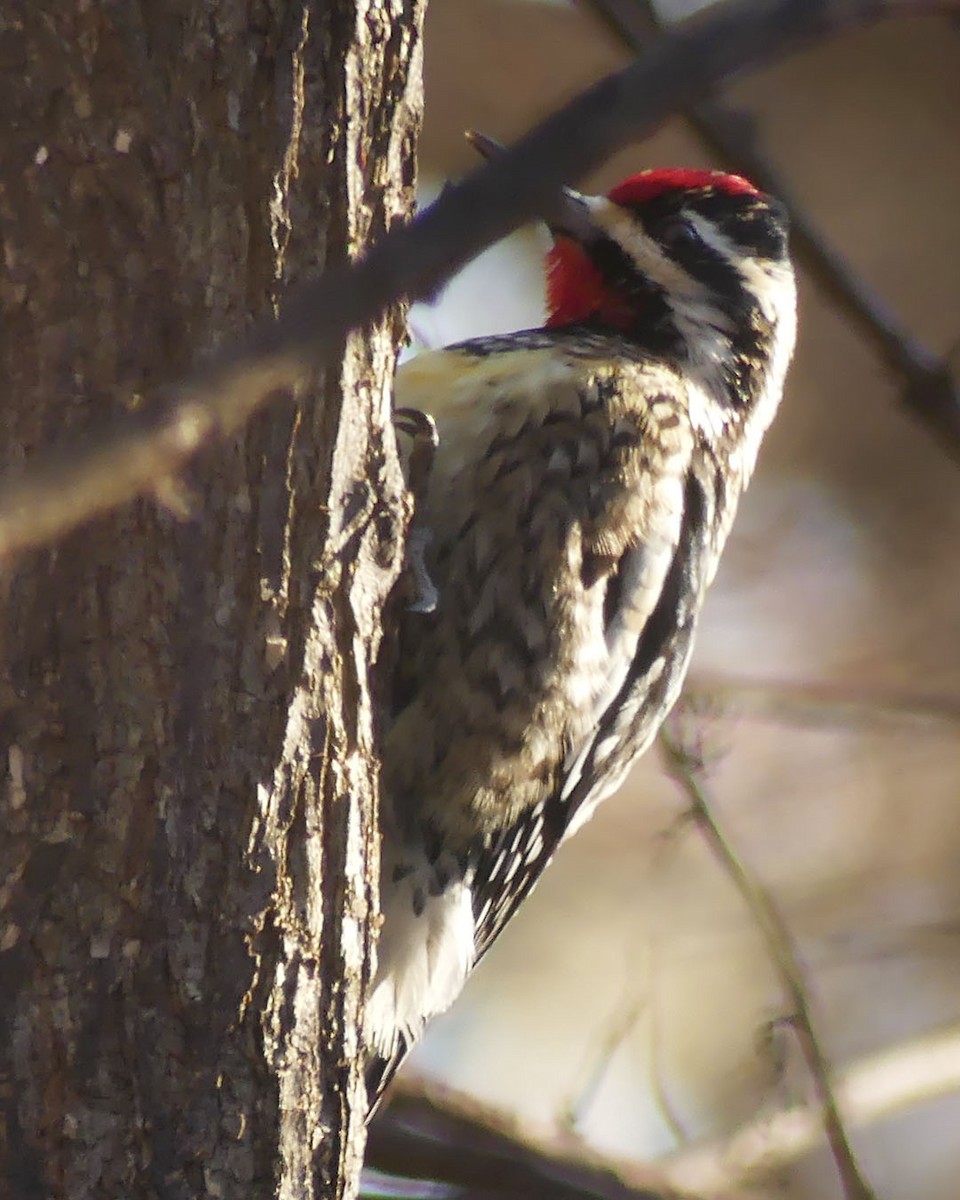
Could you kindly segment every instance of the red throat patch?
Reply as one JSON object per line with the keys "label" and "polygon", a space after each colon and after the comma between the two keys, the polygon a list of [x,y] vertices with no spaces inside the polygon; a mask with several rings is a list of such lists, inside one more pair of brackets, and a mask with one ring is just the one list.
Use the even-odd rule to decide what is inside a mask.
{"label": "red throat patch", "polygon": [[607,285],[582,246],[571,238],[560,234],[546,256],[547,304],[548,314],[546,325],[551,328],[595,319],[612,329],[627,330],[636,320],[636,306],[629,303],[626,297]]}
{"label": "red throat patch", "polygon": [[[586,252],[576,240],[560,234],[546,256],[548,327],[556,327],[592,320],[615,330],[627,330],[635,324],[638,315],[636,302],[606,283]],[[642,172],[625,179],[608,193],[608,200],[623,206],[642,204],[668,191],[694,191],[710,188],[728,195],[760,195],[758,189],[743,177],[710,170],[680,168]]]}

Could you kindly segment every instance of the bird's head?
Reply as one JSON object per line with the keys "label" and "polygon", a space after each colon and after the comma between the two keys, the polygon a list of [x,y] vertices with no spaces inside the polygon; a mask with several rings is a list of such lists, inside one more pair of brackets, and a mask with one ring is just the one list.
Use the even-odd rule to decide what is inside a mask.
{"label": "bird's head", "polygon": [[759,440],[776,410],[796,336],[796,285],[788,251],[788,222],[784,206],[739,176],[699,169],[650,170],[627,178],[606,196],[587,196],[564,188],[548,223],[555,241],[547,256],[548,326],[582,326],[627,337],[649,353],[675,364],[716,402],[691,415],[706,437],[713,439],[735,428],[753,434],[744,440],[744,477],[750,473]]}
{"label": "bird's head", "polygon": [[547,257],[548,325],[555,326],[585,323],[641,338],[644,343],[659,339],[665,348],[695,356],[704,343],[704,332],[731,338],[794,320],[795,288],[787,247],[787,217],[782,206],[741,177],[712,171],[682,169],[648,171],[627,178],[606,196],[586,196],[566,188],[549,223],[555,241]]}
{"label": "bird's head", "polygon": [[[542,214],[555,240],[546,257],[547,327],[581,327],[592,333],[626,338],[641,353],[676,367],[688,386],[691,419],[706,441],[737,448],[742,479],[749,477],[759,443],[776,410],[796,338],[796,283],[788,249],[788,218],[785,206],[740,176],[704,169],[657,169],[631,175],[604,196],[590,196],[562,187]],[[487,158],[503,149],[486,135],[470,132],[468,139]]]}

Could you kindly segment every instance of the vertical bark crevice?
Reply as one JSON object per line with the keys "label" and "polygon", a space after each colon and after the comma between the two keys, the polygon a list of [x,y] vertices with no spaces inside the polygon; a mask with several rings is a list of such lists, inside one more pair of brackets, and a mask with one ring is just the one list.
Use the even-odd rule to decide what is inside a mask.
{"label": "vertical bark crevice", "polygon": [[[6,566],[0,599],[0,1103],[0,1193],[68,1197],[335,1196],[352,1194],[364,1136],[355,1021],[370,953],[376,767],[369,671],[378,649],[381,607],[399,568],[404,503],[388,420],[397,314],[349,340],[306,387],[299,405],[280,399],[230,444],[206,453],[156,501],[136,502]],[[166,6],[74,2],[50,11],[16,0],[0,15],[0,106],[8,122],[0,141],[0,208],[5,268],[0,280],[0,371],[9,391],[0,416],[0,469],[56,442],[67,446],[99,416],[149,402],[152,392],[265,309],[304,272],[358,251],[410,208],[418,117],[421,0],[293,5],[175,0]]]}

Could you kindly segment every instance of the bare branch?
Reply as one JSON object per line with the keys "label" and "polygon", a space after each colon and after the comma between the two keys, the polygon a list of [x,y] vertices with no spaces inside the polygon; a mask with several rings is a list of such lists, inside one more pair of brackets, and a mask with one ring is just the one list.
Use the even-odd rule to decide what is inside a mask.
{"label": "bare branch", "polygon": [[822,1111],[822,1122],[847,1200],[875,1200],[875,1194],[861,1175],[848,1139],[830,1081],[830,1069],[815,1032],[814,1023],[803,981],[803,971],[794,941],[771,896],[745,865],[718,825],[705,786],[702,756],[695,747],[683,743],[664,727],[660,736],[669,772],[683,789],[689,801],[693,819],[740,894],[761,931],[769,955],[790,1006],[789,1018],[814,1085]]}
{"label": "bare branch", "polygon": [[651,997],[649,1007],[649,1074],[651,1095],[663,1121],[678,1146],[686,1145],[690,1140],[690,1134],[685,1125],[678,1106],[674,1101],[667,1087],[667,1075],[663,1064],[665,1040],[661,1035],[661,1008],[656,986],[658,975],[656,942],[650,956]]}
{"label": "bare branch", "polygon": [[[834,1092],[849,1127],[863,1127],[932,1100],[960,1092],[960,1025],[888,1049],[851,1066],[835,1078]],[[819,1105],[807,1105],[763,1115],[730,1137],[681,1150],[665,1164],[667,1177],[680,1189],[708,1194],[733,1182],[744,1183],[782,1168],[822,1143],[823,1119]]]}
{"label": "bare branch", "polygon": [[800,727],[825,728],[829,731],[880,728],[887,726],[908,727],[918,732],[955,729],[960,721],[960,698],[950,695],[827,683],[753,679],[733,676],[691,673],[684,688],[684,698],[691,707],[701,710],[705,705],[719,706],[725,713],[744,714],[756,720]]}
{"label": "bare branch", "polygon": [[[791,239],[804,266],[878,353],[885,364],[904,379],[903,400],[909,412],[919,419],[953,457],[960,460],[960,396],[949,364],[911,335],[893,309],[866,284],[854,267],[808,215],[758,141],[750,117],[709,95],[688,108],[686,114],[703,141],[718,155],[783,202],[791,214]],[[593,12],[633,54],[641,54],[665,31],[649,0],[578,0],[581,6]]]}
{"label": "bare branch", "polygon": [[[388,1106],[369,1129],[368,1156],[377,1168],[413,1178],[427,1178],[456,1186],[458,1196],[501,1198],[511,1200],[549,1194],[552,1200],[747,1200],[745,1195],[727,1184],[707,1191],[686,1189],[668,1180],[657,1164],[614,1163],[590,1150],[580,1139],[569,1133],[535,1129],[476,1101],[425,1081],[402,1079]],[[751,1200],[761,1200],[756,1191],[750,1192]]]}
{"label": "bare branch", "polygon": [[[278,319],[263,322],[238,346],[218,356],[183,385],[79,445],[47,454],[0,488],[0,556],[49,541],[95,515],[139,495],[155,494],[200,450],[234,434],[271,394],[292,388],[351,329],[371,321],[397,300],[428,297],[451,273],[487,245],[546,208],[559,184],[576,179],[629,141],[643,137],[673,113],[691,104],[719,83],[830,34],[886,17],[960,13],[960,0],[730,0],[673,29],[635,63],[588,89],[505,152],[447,191],[429,210],[407,227],[393,230],[361,262],[333,269],[291,293]],[[944,420],[960,419],[948,410]]]}
{"label": "bare branch", "polygon": [[600,1044],[587,1063],[574,1092],[562,1105],[559,1114],[560,1124],[574,1134],[588,1112],[600,1089],[616,1055],[636,1027],[648,1003],[634,998],[629,1000],[611,1020],[603,1032]]}
{"label": "bare branch", "polygon": [[[530,1187],[534,1181],[551,1180],[551,1196],[580,1197],[585,1192],[564,1190],[566,1164],[576,1158],[575,1189],[589,1187],[589,1195],[612,1200],[641,1196],[724,1197],[785,1167],[823,1144],[823,1114],[819,1102],[766,1113],[730,1136],[689,1146],[648,1167],[600,1160],[569,1136],[552,1137],[523,1128],[481,1105],[425,1082],[407,1078],[371,1132],[371,1146],[378,1158],[388,1157],[391,1168],[459,1180],[498,1179],[497,1196],[513,1196],[515,1186]],[[865,1127],[924,1103],[960,1093],[960,1026],[955,1025],[898,1045],[854,1063],[836,1077],[834,1092],[850,1127]],[[514,1175],[514,1162],[522,1162],[531,1173]],[[458,1172],[449,1177],[445,1169],[449,1162],[459,1164]],[[532,1156],[543,1156],[535,1165],[530,1162]],[[758,1200],[759,1192],[749,1191],[752,1200]]]}

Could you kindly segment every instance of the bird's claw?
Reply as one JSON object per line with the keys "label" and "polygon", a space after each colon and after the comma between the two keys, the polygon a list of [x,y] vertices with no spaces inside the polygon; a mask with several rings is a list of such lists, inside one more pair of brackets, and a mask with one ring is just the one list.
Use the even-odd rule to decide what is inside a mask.
{"label": "bird's claw", "polygon": [[436,610],[439,597],[437,589],[430,576],[426,563],[426,550],[433,538],[433,532],[418,521],[416,512],[427,492],[439,441],[435,420],[430,415],[414,408],[400,408],[394,412],[394,424],[398,430],[411,438],[412,444],[408,464],[408,485],[415,501],[415,515],[408,535],[407,552],[407,568],[413,587],[414,597],[407,610],[418,613],[430,613]]}

